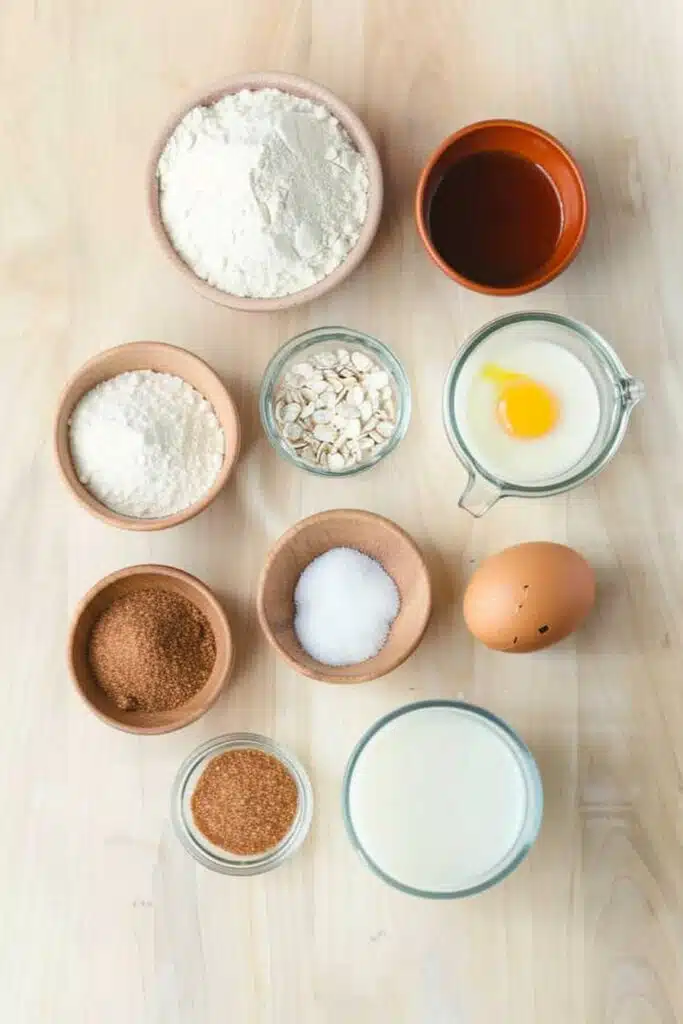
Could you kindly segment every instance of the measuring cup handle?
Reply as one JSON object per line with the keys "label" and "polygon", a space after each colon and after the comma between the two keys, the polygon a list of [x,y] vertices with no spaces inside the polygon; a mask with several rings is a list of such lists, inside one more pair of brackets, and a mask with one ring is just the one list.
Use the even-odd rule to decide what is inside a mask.
{"label": "measuring cup handle", "polygon": [[483,516],[499,499],[502,495],[502,491],[488,480],[471,471],[467,484],[459,500],[459,506],[477,518]]}
{"label": "measuring cup handle", "polygon": [[625,405],[629,408],[632,408],[645,397],[645,387],[643,382],[637,378],[629,377],[621,379],[621,390]]}

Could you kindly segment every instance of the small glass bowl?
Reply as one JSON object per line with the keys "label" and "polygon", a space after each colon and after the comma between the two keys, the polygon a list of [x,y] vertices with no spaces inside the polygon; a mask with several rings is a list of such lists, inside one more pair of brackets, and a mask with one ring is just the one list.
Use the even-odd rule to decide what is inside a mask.
{"label": "small glass bowl", "polygon": [[[329,326],[311,330],[293,338],[278,350],[268,365],[264,374],[260,395],[260,415],[266,435],[277,452],[295,466],[320,476],[339,477],[354,475],[375,465],[395,449],[405,435],[411,416],[411,396],[410,385],[404,368],[388,346],[376,339],[357,330],[339,326]],[[309,359],[317,353],[339,347],[345,347],[365,354],[388,373],[396,408],[396,429],[385,444],[378,446],[376,453],[362,462],[340,470],[331,470],[326,467],[313,465],[295,454],[282,440],[274,416],[274,398],[282,377],[295,364]]]}
{"label": "small glass bowl", "polygon": [[[368,867],[387,884],[407,894],[434,900],[456,899],[474,895],[485,891],[505,879],[525,858],[534,844],[540,830],[543,814],[543,787],[538,767],[532,753],[516,732],[504,721],[484,708],[457,700],[431,699],[404,705],[382,717],[367,730],[352,752],[347,765],[342,786],[342,812],[349,839]],[[366,851],[354,825],[350,792],[356,766],[365,748],[384,727],[398,717],[436,707],[454,708],[479,719],[504,740],[515,758],[525,782],[526,798],[524,821],[515,842],[504,858],[474,884],[465,888],[435,891],[408,886],[385,872]]]}
{"label": "small glass bowl", "polygon": [[[313,810],[313,793],[308,774],[295,757],[273,741],[261,735],[250,733],[233,733],[217,737],[196,748],[181,765],[173,785],[171,801],[171,817],[176,834],[187,851],[203,866],[220,873],[238,876],[248,876],[264,873],[277,867],[296,852],[305,840],[311,825]],[[297,787],[298,805],[295,819],[287,835],[274,847],[264,853],[248,856],[236,855],[210,842],[195,826],[190,806],[196,784],[210,760],[228,750],[254,749],[277,758],[290,773]]]}

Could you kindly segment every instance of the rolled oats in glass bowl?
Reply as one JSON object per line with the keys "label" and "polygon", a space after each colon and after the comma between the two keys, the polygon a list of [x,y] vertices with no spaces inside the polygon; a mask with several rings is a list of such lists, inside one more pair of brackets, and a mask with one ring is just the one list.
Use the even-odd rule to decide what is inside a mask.
{"label": "rolled oats in glass bowl", "polygon": [[406,433],[411,413],[410,385],[403,366],[388,347],[372,337],[345,327],[325,327],[309,331],[292,339],[275,354],[264,374],[260,398],[260,413],[265,432],[278,453],[300,468],[322,476],[348,476],[368,469],[394,450]]}

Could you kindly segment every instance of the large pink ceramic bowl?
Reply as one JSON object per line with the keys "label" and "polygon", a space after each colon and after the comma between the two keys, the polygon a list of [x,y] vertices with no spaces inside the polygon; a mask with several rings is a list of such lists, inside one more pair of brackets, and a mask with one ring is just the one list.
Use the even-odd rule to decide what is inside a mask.
{"label": "large pink ceramic bowl", "polygon": [[[379,224],[383,199],[383,177],[378,153],[369,132],[356,114],[336,96],[321,85],[295,75],[279,72],[255,72],[228,78],[190,100],[166,124],[153,150],[148,173],[148,195],[152,226],[165,254],[196,290],[214,302],[243,311],[266,312],[281,310],[308,303],[333,289],[359,266],[372,244]],[[369,179],[368,213],[357,243],[342,264],[330,274],[312,286],[283,297],[261,299],[237,296],[223,291],[199,278],[173,247],[165,229],[160,212],[157,170],[159,158],[179,121],[195,106],[213,104],[225,95],[245,89],[257,90],[264,88],[275,88],[325,105],[340,122],[366,161]]]}

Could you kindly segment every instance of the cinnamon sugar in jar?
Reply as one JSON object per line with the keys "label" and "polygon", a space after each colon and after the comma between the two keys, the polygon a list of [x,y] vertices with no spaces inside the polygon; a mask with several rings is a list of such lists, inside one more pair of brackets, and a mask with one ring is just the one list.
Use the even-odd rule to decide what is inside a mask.
{"label": "cinnamon sugar in jar", "polygon": [[183,763],[175,780],[172,796],[172,819],[178,837],[189,853],[204,866],[226,874],[251,875],[271,870],[293,854],[303,843],[311,824],[313,805],[312,788],[305,770],[293,756],[271,740],[257,734],[241,733],[218,737],[199,747]]}

